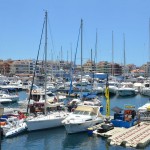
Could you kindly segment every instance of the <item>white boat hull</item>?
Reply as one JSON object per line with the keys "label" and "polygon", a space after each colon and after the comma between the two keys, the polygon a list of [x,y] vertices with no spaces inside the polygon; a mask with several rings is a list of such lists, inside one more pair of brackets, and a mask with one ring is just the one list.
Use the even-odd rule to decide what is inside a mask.
{"label": "white boat hull", "polygon": [[64,125],[67,133],[69,134],[81,132],[87,131],[88,128],[97,124],[102,123],[102,120],[98,120],[100,119],[96,120],[88,121],[84,123],[73,124],[69,123],[67,125],[67,123]]}
{"label": "white boat hull", "polygon": [[27,129],[28,131],[41,130],[51,128],[62,126],[62,122],[61,124],[62,120],[67,116],[64,114],[65,115],[61,114],[53,116],[54,115],[50,114],[45,116],[43,115],[41,115],[37,117],[30,119],[28,121],[28,118],[26,122],[27,124]]}
{"label": "white boat hull", "polygon": [[0,101],[3,102],[15,102],[19,100],[19,96],[17,95],[12,96],[8,95],[4,95],[3,97],[0,97]]}
{"label": "white boat hull", "polygon": [[27,126],[25,122],[24,122],[22,123],[21,123],[15,127],[11,128],[10,127],[10,131],[9,129],[5,134],[5,137],[11,137],[19,134],[20,133],[24,132],[25,131],[26,131]]}
{"label": "white boat hull", "polygon": [[136,95],[136,91],[132,89],[119,89],[118,91],[118,95],[121,96],[131,96]]}
{"label": "white boat hull", "polygon": [[150,96],[150,88],[144,88],[141,90],[141,94],[146,96]]}

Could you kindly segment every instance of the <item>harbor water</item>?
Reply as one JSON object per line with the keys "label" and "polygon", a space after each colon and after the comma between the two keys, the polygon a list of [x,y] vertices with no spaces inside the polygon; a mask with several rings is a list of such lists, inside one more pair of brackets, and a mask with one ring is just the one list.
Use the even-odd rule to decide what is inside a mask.
{"label": "harbor water", "polygon": [[[9,138],[2,138],[1,141],[1,150],[84,150],[125,150],[129,149],[131,150],[136,148],[130,148],[119,146],[112,146],[108,144],[107,139],[101,137],[93,136],[88,136],[87,132],[83,133],[79,133],[75,134],[67,135],[64,127],[58,127],[60,128],[55,128],[46,130],[30,132],[26,132],[19,135],[15,137]],[[120,97],[116,96],[110,97],[110,100],[111,108],[117,106],[123,109],[125,105],[133,105],[137,108],[143,105],[149,101],[149,97],[141,96],[139,93],[138,95],[131,97]],[[106,100],[104,96],[105,95],[100,95],[100,98],[104,106],[104,110],[101,114],[105,114],[105,110]],[[20,100],[25,100],[27,96],[24,91],[22,91],[18,94],[20,95]],[[150,149],[150,145],[149,145],[144,148],[145,150],[149,150]],[[111,111],[111,115],[113,115],[113,111]]]}

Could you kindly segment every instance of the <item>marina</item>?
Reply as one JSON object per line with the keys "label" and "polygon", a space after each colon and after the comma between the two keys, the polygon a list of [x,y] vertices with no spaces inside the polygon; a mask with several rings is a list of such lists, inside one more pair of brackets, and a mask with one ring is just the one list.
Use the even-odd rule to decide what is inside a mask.
{"label": "marina", "polygon": [[89,1],[84,0],[68,1],[36,1],[36,0],[21,2],[5,0],[1,2],[0,16],[1,20],[0,37],[0,51],[1,55],[0,60],[0,150],[134,150],[138,149],[146,150],[150,150],[150,17],[149,1],[144,2],[135,0],[112,1],[106,2],[101,0]]}
{"label": "marina", "polygon": [[[136,143],[130,142],[133,138],[137,137],[142,132],[146,138],[146,132],[148,134],[147,130],[149,130],[149,126],[145,125],[146,124],[141,123],[140,128],[136,126],[131,127],[127,129],[121,128],[116,127],[115,130],[111,130],[106,134],[105,135],[108,139],[108,140],[98,136],[88,136],[87,132],[72,134],[67,135],[65,129],[63,126],[61,127],[50,129],[29,132],[27,131],[20,134],[16,136],[9,138],[2,138],[1,143],[1,148],[4,149],[8,149],[8,150],[12,148],[12,146],[16,148],[17,149],[21,148],[25,149],[30,148],[34,149],[39,148],[43,149],[47,147],[51,148],[66,149],[80,149],[82,146],[82,149],[92,149],[97,149],[101,148],[106,149],[121,149],[119,150],[128,149],[129,145],[131,149],[136,147]],[[148,97],[137,94],[136,96],[121,98],[123,97],[118,97],[117,95],[110,98],[110,102],[112,107],[116,106],[116,105],[122,108],[124,108],[125,103],[133,105],[137,108],[141,107],[142,106],[149,101]],[[140,137],[136,139],[141,141],[138,142],[138,146],[144,146],[146,150],[150,149],[149,148],[148,140],[144,139],[142,141],[141,137],[143,136],[139,136]],[[20,91],[19,93],[20,101],[24,101],[28,94],[24,91]],[[99,96],[104,106],[106,105],[106,100],[104,95],[99,95]],[[133,133],[135,133],[131,136],[128,135],[128,138],[124,139],[125,135],[127,136],[127,134],[124,135],[128,130],[131,131],[127,133]],[[141,132],[131,132],[132,131],[130,130],[136,131],[136,128],[141,129],[142,128]],[[123,137],[118,141],[116,140],[115,136],[118,136]],[[17,107],[19,105],[16,103],[12,103],[13,107]],[[102,113],[104,116],[106,112],[105,107]],[[115,113],[111,110],[111,112],[110,110],[111,116]],[[5,104],[6,107],[9,104]],[[11,143],[11,147],[9,144],[7,143]],[[53,141],[55,138],[55,142]],[[118,131],[121,130],[120,132]]]}
{"label": "marina", "polygon": [[[45,10],[44,20],[36,60],[22,60],[10,61],[7,66],[2,60],[1,66],[5,67],[0,77],[1,81],[0,90],[1,91],[0,100],[1,104],[0,109],[1,149],[6,149],[78,149],[128,149],[149,148],[150,138],[150,103],[149,93],[150,89],[149,68],[150,66],[148,62],[145,68],[140,67],[140,70],[133,65],[126,65],[125,33],[123,35],[123,51],[124,61],[123,65],[115,63],[113,59],[114,49],[113,30],[112,33],[112,62],[97,62],[97,30],[96,33],[95,54],[94,62],[92,56],[93,53],[91,48],[91,59],[86,61],[83,65],[83,19],[81,19],[77,44],[74,61],[66,62],[62,59],[62,45],[61,48],[61,57],[58,63],[48,60],[48,19],[48,11]],[[79,44],[80,46],[80,65],[76,63],[76,56]],[[44,46],[43,60],[40,60],[41,46]],[[76,140],[80,140],[81,146]],[[102,142],[106,144],[98,145]],[[97,138],[92,134],[98,135]],[[34,138],[39,140],[32,141]],[[52,142],[51,137],[54,137]],[[7,67],[7,73],[5,71]],[[25,95],[23,99],[21,97]],[[10,144],[8,143],[12,140]]]}

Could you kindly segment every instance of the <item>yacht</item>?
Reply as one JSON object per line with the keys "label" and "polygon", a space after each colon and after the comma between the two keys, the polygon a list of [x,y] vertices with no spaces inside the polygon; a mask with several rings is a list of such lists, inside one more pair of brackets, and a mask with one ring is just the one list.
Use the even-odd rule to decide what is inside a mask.
{"label": "yacht", "polygon": [[147,82],[144,82],[141,88],[140,92],[141,94],[146,96],[150,96],[150,81],[145,81]]}
{"label": "yacht", "polygon": [[71,113],[61,122],[64,124],[66,131],[68,134],[82,132],[87,130],[87,128],[91,127],[89,126],[93,126],[95,125],[103,122],[103,118],[100,112],[100,107],[98,106],[83,105],[79,106],[76,106],[78,107],[74,110],[75,111]]}
{"label": "yacht", "polygon": [[138,90],[137,90],[133,87],[133,83],[129,82],[122,82],[121,85],[123,85],[119,88],[118,89],[118,95],[121,96],[133,96],[137,94]]}

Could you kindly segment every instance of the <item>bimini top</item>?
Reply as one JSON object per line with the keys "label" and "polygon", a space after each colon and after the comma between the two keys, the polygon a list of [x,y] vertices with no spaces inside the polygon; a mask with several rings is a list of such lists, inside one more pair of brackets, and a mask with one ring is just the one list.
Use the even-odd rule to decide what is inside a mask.
{"label": "bimini top", "polygon": [[98,112],[99,107],[95,106],[89,106],[85,105],[87,106],[81,105],[83,106],[79,106],[74,110],[77,111],[84,111],[93,112],[95,114],[99,113]]}

